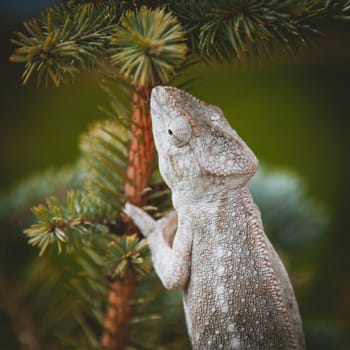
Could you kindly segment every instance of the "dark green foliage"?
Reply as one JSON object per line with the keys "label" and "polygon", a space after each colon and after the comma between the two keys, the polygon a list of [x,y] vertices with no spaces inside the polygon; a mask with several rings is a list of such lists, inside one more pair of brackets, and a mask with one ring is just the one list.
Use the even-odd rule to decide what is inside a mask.
{"label": "dark green foliage", "polygon": [[[348,21],[350,17],[350,0],[306,1],[294,0],[270,1],[252,0],[230,0],[178,1],[171,2],[159,1],[135,1],[131,2],[119,1],[71,2],[65,6],[55,6],[43,13],[39,19],[33,19],[25,23],[27,34],[17,33],[17,39],[13,40],[19,47],[11,57],[11,61],[27,63],[22,79],[25,84],[35,72],[38,84],[52,82],[56,85],[70,81],[81,71],[94,69],[99,59],[110,61],[117,65],[120,70],[133,84],[150,85],[161,82],[168,82],[184,61],[186,51],[199,54],[203,60],[220,61],[231,61],[243,57],[258,57],[277,48],[289,53],[307,44],[311,35],[320,35],[322,30],[332,23]],[[111,47],[108,54],[106,50],[111,39]],[[165,4],[162,9],[156,7]],[[150,6],[152,10],[143,6]]]}
{"label": "dark green foliage", "polygon": [[73,80],[82,70],[90,70],[96,66],[97,61],[103,54],[112,23],[117,19],[116,7],[88,4],[78,5],[73,3],[67,6],[63,5],[55,6],[43,12],[40,18],[34,18],[24,23],[27,33],[16,32],[17,38],[12,42],[20,46],[9,59],[14,62],[22,62],[26,64],[22,82],[25,84],[34,73],[37,75],[37,83],[47,85],[50,80],[57,86]]}
{"label": "dark green foliage", "polygon": [[220,1],[206,0],[201,2],[191,1],[176,1],[170,4],[170,8],[177,16],[189,34],[189,44],[192,49],[211,60],[230,61],[234,58],[238,59],[244,55],[253,57],[264,53],[268,53],[276,47],[289,52],[296,50],[300,44],[305,45],[310,34],[320,34],[319,30],[329,22],[350,20],[350,1],[328,1],[272,0],[268,1],[254,0],[224,0]]}

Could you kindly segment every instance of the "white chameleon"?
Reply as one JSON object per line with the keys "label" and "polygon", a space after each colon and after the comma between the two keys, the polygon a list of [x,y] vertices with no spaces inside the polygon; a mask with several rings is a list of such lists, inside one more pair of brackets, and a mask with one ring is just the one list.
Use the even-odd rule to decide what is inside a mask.
{"label": "white chameleon", "polygon": [[162,177],[172,191],[172,200],[175,211],[157,222],[140,209],[130,204],[126,205],[125,210],[148,240],[155,269],[166,289],[183,288],[183,300],[187,326],[193,349],[198,350],[216,349],[297,350],[305,348],[301,321],[293,290],[284,266],[265,234],[259,211],[247,187],[247,182],[255,174],[258,162],[254,154],[230,126],[220,109],[197,99],[185,92],[172,87],[160,86],[153,89],[151,99],[151,110],[154,138],[159,158],[159,166]]}

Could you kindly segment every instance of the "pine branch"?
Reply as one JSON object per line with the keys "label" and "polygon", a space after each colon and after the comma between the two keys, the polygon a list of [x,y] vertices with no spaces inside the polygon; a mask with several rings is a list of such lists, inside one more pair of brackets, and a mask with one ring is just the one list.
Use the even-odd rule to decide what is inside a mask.
{"label": "pine branch", "polygon": [[134,271],[139,275],[143,275],[150,272],[152,268],[151,260],[148,248],[148,242],[144,239],[140,240],[136,234],[122,237],[113,237],[108,244],[107,248],[107,252],[104,259],[104,265],[108,272],[108,276],[111,280],[128,278]]}
{"label": "pine branch", "polygon": [[45,206],[41,204],[32,209],[38,221],[23,232],[29,237],[28,243],[32,245],[40,248],[39,256],[43,255],[49,246],[55,245],[59,254],[64,246],[69,250],[73,250],[79,248],[85,244],[86,235],[96,234],[106,234],[108,231],[108,223],[114,221],[114,211],[110,208],[102,205],[103,203],[87,193],[80,191],[68,191],[65,205],[60,204],[56,197],[47,198]]}
{"label": "pine branch", "polygon": [[123,201],[125,200],[123,192],[124,184],[126,180],[127,150],[126,143],[128,139],[128,133],[118,120],[111,121],[107,121],[98,122],[91,127],[89,131],[82,136],[80,142],[80,147],[85,161],[87,172],[86,188],[90,192],[117,211],[121,210]]}
{"label": "pine branch", "polygon": [[127,150],[126,145],[128,138],[127,130],[116,120],[112,121],[101,121],[92,126],[89,131],[81,137],[81,149],[85,166],[82,169],[85,179],[84,189],[79,191],[68,191],[65,204],[60,203],[56,197],[47,198],[46,205],[40,204],[32,209],[38,221],[25,231],[29,239],[29,243],[41,249],[39,255],[43,254],[51,244],[56,247],[59,253],[65,248],[70,250],[79,248],[85,244],[86,235],[90,236],[95,233],[100,234],[105,234],[111,230],[118,234],[120,219],[117,215],[121,210],[124,199],[123,189],[126,181]]}
{"label": "pine branch", "polygon": [[100,87],[105,94],[109,97],[110,103],[108,107],[98,105],[98,109],[105,113],[108,118],[112,119],[117,118],[121,125],[124,125],[128,129],[130,126],[130,116],[132,112],[132,107],[131,98],[133,91],[129,81],[122,76],[118,68],[113,65],[109,62],[105,61],[99,65],[99,72],[101,76],[100,83]]}
{"label": "pine branch", "polygon": [[275,47],[280,48],[288,53],[293,52],[301,45],[306,45],[309,35],[320,35],[320,31],[328,24],[350,20],[350,4],[348,0],[307,1],[295,0],[270,1],[250,0],[224,0],[218,1],[206,0],[199,2],[191,1],[187,2],[177,1],[170,3],[170,7],[189,34],[189,47],[207,59],[221,61],[226,60],[230,61],[235,58],[239,58],[243,55],[258,56],[264,53],[270,53],[271,49]]}
{"label": "pine branch", "polygon": [[108,34],[112,23],[118,19],[116,6],[104,6],[91,4],[74,4],[54,6],[43,12],[40,18],[35,18],[24,23],[27,33],[16,32],[17,39],[11,40],[19,47],[9,59],[13,62],[25,63],[25,70],[22,77],[24,85],[35,72],[37,76],[37,83],[47,85],[51,79],[56,86],[74,80],[81,71],[95,68],[97,59],[105,54],[105,47],[109,38]]}
{"label": "pine branch", "polygon": [[[69,338],[74,337],[76,343],[80,344],[80,348],[91,348],[94,338],[98,341],[98,330],[101,329],[107,289],[107,283],[105,279],[100,247],[105,246],[104,241],[100,236],[95,236],[90,245],[86,246],[78,251],[58,255],[52,254],[36,259],[28,266],[28,270],[20,282],[22,292],[28,306],[40,330],[40,337],[46,348],[57,349],[69,344]],[[50,308],[42,300],[49,301]],[[88,324],[82,327],[81,320]]]}
{"label": "pine branch", "polygon": [[187,49],[185,42],[185,33],[174,16],[170,13],[166,13],[164,9],[156,9],[152,10],[142,6],[139,10],[127,12],[112,34],[110,53],[111,53],[111,62],[120,67],[121,72],[137,86],[153,86],[157,83],[167,83],[185,58]]}
{"label": "pine branch", "polygon": [[[136,236],[124,237],[119,237],[109,235],[92,235],[79,250],[70,251],[64,250],[61,255],[47,254],[29,265],[25,279],[20,281],[22,290],[38,326],[43,344],[50,348],[50,344],[65,346],[88,349],[93,348],[100,348],[99,342],[100,332],[103,327],[104,313],[107,306],[107,293],[110,287],[106,278],[119,280],[127,278],[135,272],[142,275],[151,270],[150,257],[145,240],[140,241]],[[50,300],[50,308],[43,304],[42,300]]]}
{"label": "pine branch", "polygon": [[[75,201],[68,196],[68,200],[72,206],[68,205],[65,209],[51,201],[48,207],[54,215],[49,222],[53,227],[53,222],[59,225],[62,234],[71,240],[73,235],[81,237],[73,237],[75,245],[71,241],[69,246],[64,248],[61,255],[57,256],[51,254],[47,257],[54,262],[56,271],[55,273],[45,265],[45,260],[40,263],[39,276],[35,277],[35,269],[31,272],[33,287],[26,286],[26,291],[35,290],[36,283],[42,284],[41,277],[50,271],[50,285],[54,285],[57,290],[64,288],[64,298],[68,300],[68,304],[56,300],[57,304],[50,312],[45,314],[48,318],[68,320],[73,328],[65,330],[61,327],[53,332],[63,344],[68,344],[86,348],[99,345],[98,332],[103,326],[107,292],[109,288],[105,275],[110,280],[124,280],[135,274],[142,275],[150,272],[152,266],[146,240],[140,240],[136,235],[119,237],[101,229],[100,233],[96,228],[96,222],[91,222],[91,218],[85,219],[80,207],[80,201]],[[35,298],[54,299],[56,294],[51,291],[50,286],[49,290],[53,295],[44,297],[35,291]],[[70,218],[67,212],[72,213],[70,222],[62,222],[61,218]],[[36,230],[43,220],[27,231]],[[43,291],[46,295],[48,291],[45,287]],[[65,315],[58,316],[63,310]],[[74,334],[74,341],[69,337]],[[45,241],[41,250],[45,249]],[[58,233],[51,228],[51,232]],[[70,242],[61,242],[66,245]],[[49,234],[48,230],[45,234]]]}
{"label": "pine branch", "polygon": [[38,84],[53,82],[56,86],[74,80],[81,71],[95,69],[97,60],[102,57],[114,63],[133,84],[145,86],[169,82],[183,63],[187,52],[196,52],[205,60],[218,61],[239,59],[243,56],[254,57],[269,53],[276,47],[288,53],[294,52],[301,46],[306,46],[311,36],[321,35],[321,31],[329,25],[350,20],[350,0],[305,1],[299,0],[266,1],[254,0],[207,0],[199,2],[191,1],[139,1],[127,2],[111,1],[96,1],[94,5],[85,1],[74,2],[70,5],[55,6],[42,13],[40,19],[33,19],[25,23],[26,33],[17,33],[17,39],[12,41],[19,47],[10,58],[13,62],[21,62],[26,64],[22,79],[25,84],[35,73]]}
{"label": "pine branch", "polygon": [[[148,185],[153,171],[154,163],[154,147],[151,128],[151,122],[149,112],[150,88],[139,87],[133,94],[132,98],[133,108],[130,138],[128,153],[128,165],[126,170],[127,180],[124,186],[124,193],[126,198],[134,204],[143,205],[144,203],[141,193]],[[104,324],[104,331],[101,340],[102,346],[111,350],[115,350],[124,348],[128,341],[128,337],[132,315],[131,301],[134,297],[136,288],[136,274],[132,274],[127,283],[124,281],[116,281],[111,284],[111,289],[108,295],[109,306],[107,309]],[[131,234],[135,232],[135,227],[131,220],[124,217],[122,221],[124,234]]]}

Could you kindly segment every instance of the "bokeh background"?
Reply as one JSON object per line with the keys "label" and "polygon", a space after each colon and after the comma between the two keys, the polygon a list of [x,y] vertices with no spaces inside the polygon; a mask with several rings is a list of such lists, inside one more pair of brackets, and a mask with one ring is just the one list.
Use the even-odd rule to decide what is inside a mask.
{"label": "bokeh background", "polygon": [[[306,186],[308,194],[323,208],[328,224],[323,233],[313,240],[311,249],[301,257],[303,266],[313,272],[312,283],[305,288],[301,286],[297,289],[301,312],[308,329],[307,335],[314,338],[312,343],[315,349],[350,349],[350,223],[350,167],[349,163],[350,139],[350,30],[343,27],[330,29],[325,38],[314,41],[314,47],[301,50],[298,55],[291,57],[276,55],[266,58],[263,62],[199,67],[193,74],[199,78],[193,85],[192,93],[201,98],[222,108],[233,126],[252,148],[262,163],[269,167],[289,170],[301,176]],[[10,1],[2,0],[0,4],[0,31],[1,35],[0,68],[0,193],[3,197],[22,179],[34,173],[51,167],[55,169],[74,163],[78,155],[77,137],[91,122],[104,116],[95,106],[109,102],[99,87],[95,74],[84,75],[73,85],[56,88],[36,88],[33,83],[23,87],[21,83],[22,66],[9,63],[8,58],[15,47],[9,41],[14,30],[22,30],[22,20],[36,14],[51,1]],[[25,262],[25,258],[33,253],[31,248],[26,246],[24,237],[18,235],[12,239],[1,239],[2,252],[7,251],[9,257],[1,256],[2,269],[10,271]],[[11,328],[0,308],[0,339],[11,333]],[[11,349],[11,342],[7,343],[0,340],[1,349]]]}

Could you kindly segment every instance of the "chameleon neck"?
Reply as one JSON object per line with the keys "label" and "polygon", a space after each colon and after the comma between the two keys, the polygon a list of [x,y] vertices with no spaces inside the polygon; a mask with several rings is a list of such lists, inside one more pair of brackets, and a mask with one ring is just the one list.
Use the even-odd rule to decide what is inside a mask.
{"label": "chameleon neck", "polygon": [[247,198],[252,199],[246,183],[237,185],[234,180],[230,182],[228,178],[212,177],[208,177],[207,181],[199,181],[196,183],[188,183],[178,184],[177,189],[172,191],[172,199],[174,208],[178,211],[186,207],[202,207],[215,206],[226,198],[230,198],[231,201],[237,198],[237,202],[242,195]]}

